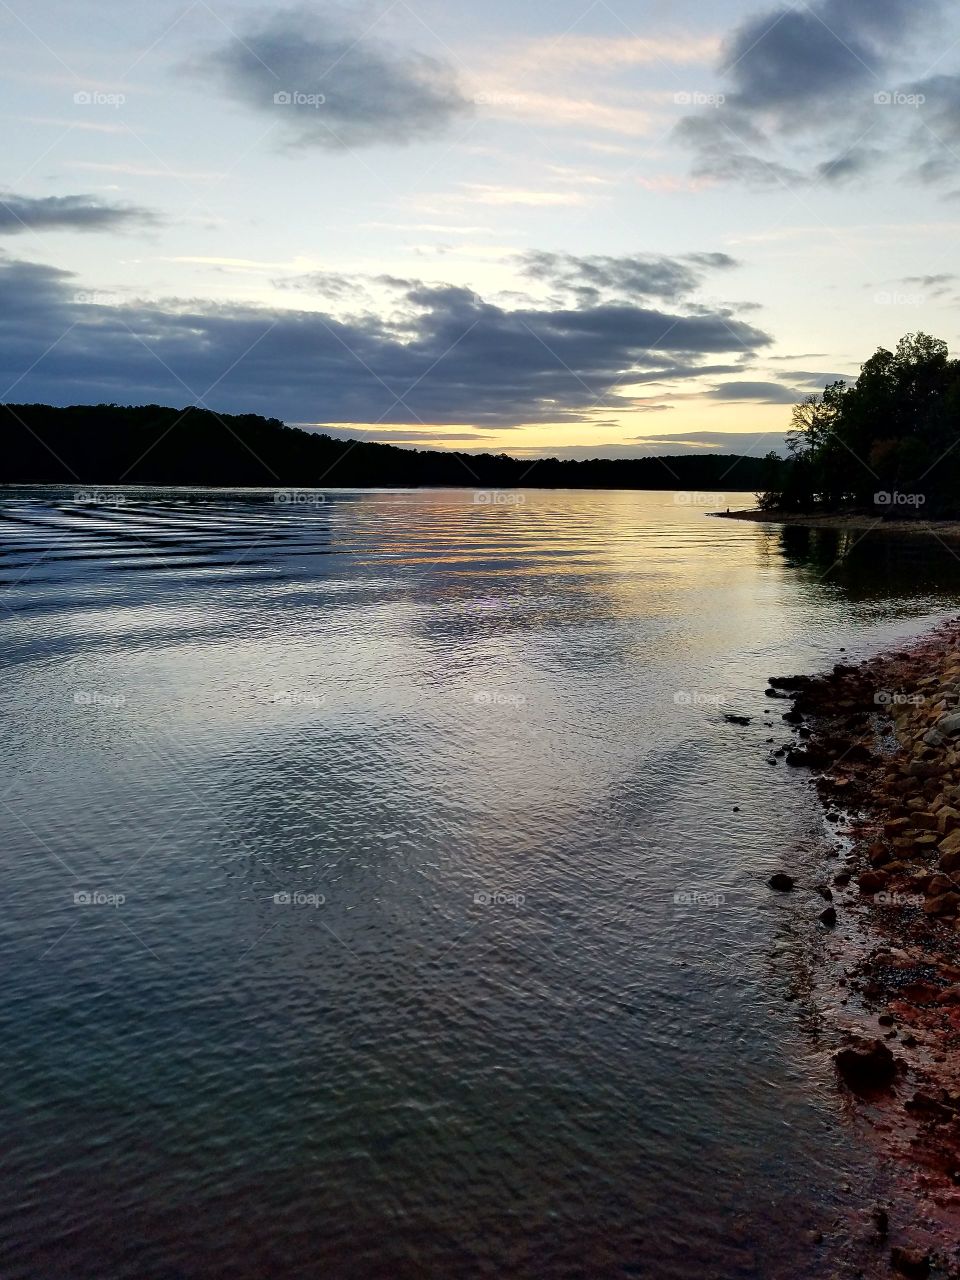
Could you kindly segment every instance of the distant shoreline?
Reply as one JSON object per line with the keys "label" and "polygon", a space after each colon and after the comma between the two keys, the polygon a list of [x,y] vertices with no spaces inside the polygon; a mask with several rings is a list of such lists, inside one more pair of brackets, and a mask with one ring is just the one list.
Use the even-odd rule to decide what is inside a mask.
{"label": "distant shoreline", "polygon": [[805,514],[792,512],[764,511],[756,509],[738,511],[712,512],[708,514],[719,518],[788,525],[802,528],[844,531],[875,531],[887,533],[917,535],[922,534],[932,534],[941,538],[960,540],[960,520],[942,520],[924,521],[911,519],[891,520],[862,513]]}

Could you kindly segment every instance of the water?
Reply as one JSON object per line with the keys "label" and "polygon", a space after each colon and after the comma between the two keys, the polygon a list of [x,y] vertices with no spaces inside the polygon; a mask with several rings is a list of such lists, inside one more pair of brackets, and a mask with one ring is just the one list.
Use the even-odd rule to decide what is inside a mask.
{"label": "water", "polygon": [[[960,562],[944,547],[720,522],[666,494],[537,492],[479,504],[471,492],[328,492],[277,505],[270,494],[125,489],[79,505],[68,490],[17,490],[0,500],[0,624],[5,655],[0,840],[3,861],[0,1126],[6,1151],[0,1265],[5,1280],[363,1277],[788,1277],[823,1274],[807,1233],[836,1218],[847,1180],[865,1186],[876,1174],[841,1114],[827,1060],[785,997],[792,946],[804,947],[820,900],[772,895],[764,883],[818,827],[809,784],[766,761],[767,737],[785,740],[776,705],[761,696],[767,676],[870,653],[957,608]],[[726,723],[725,711],[752,715],[747,729]]]}

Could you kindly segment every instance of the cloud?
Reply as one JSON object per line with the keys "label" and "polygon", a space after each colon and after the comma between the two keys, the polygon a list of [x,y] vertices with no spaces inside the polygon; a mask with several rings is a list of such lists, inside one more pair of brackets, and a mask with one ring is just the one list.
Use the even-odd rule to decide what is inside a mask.
{"label": "cloud", "polygon": [[585,421],[600,410],[624,412],[634,403],[629,387],[659,377],[695,379],[711,368],[710,357],[738,355],[772,344],[770,336],[727,312],[687,314],[619,301],[581,307],[521,305],[508,310],[463,287],[397,281],[397,303],[389,316],[338,317],[324,312],[225,304],[89,302],[69,271],[0,256],[0,393],[3,399],[70,402],[199,402],[229,412],[259,412],[296,422],[500,427],[536,422]]}
{"label": "cloud", "polygon": [[724,253],[694,253],[675,258],[642,254],[618,257],[593,255],[587,256],[537,251],[520,255],[521,269],[529,278],[547,283],[574,296],[580,305],[593,305],[605,298],[637,299],[652,298],[676,300],[688,296],[700,287],[707,271],[732,269],[738,265],[735,259]]}
{"label": "cloud", "polygon": [[708,398],[725,401],[750,401],[765,404],[795,404],[799,397],[795,390],[777,383],[757,381],[736,381],[719,385],[705,393]]}
{"label": "cloud", "polygon": [[50,230],[106,231],[155,225],[158,219],[149,211],[140,207],[105,203],[92,196],[82,195],[32,197],[0,192],[0,235],[9,235]]}
{"label": "cloud", "polygon": [[[710,95],[712,106],[679,122],[675,135],[694,151],[694,175],[716,181],[737,181],[754,187],[849,182],[869,176],[891,150],[906,151],[906,116],[894,94],[885,92],[913,39],[931,29],[940,8],[939,0],[818,0],[814,3],[780,6],[746,19],[728,36],[721,64],[722,93]],[[960,113],[954,114],[952,89],[941,85],[944,116],[960,125]],[[874,131],[881,132],[882,146],[868,141]],[[796,164],[797,155],[804,156],[803,168]]]}
{"label": "cloud", "polygon": [[641,435],[633,438],[647,448],[656,447],[663,450],[672,450],[677,453],[690,451],[697,452],[733,453],[749,456],[763,456],[770,451],[783,452],[785,448],[785,434],[781,432],[740,432],[692,431],[675,435],[658,436],[654,435]]}
{"label": "cloud", "polygon": [[[616,460],[629,458],[719,455],[733,455],[761,457],[772,451],[783,454],[785,450],[785,438],[782,433],[693,431],[674,435],[641,435],[633,438],[631,443],[613,443],[551,447],[513,447],[510,451],[514,456],[531,458],[549,455],[561,458],[578,459],[602,458]],[[734,469],[726,480],[731,493],[738,491],[737,473]]]}
{"label": "cloud", "polygon": [[359,24],[358,16],[328,9],[320,16],[301,11],[278,13],[257,29],[245,32],[194,65],[193,71],[214,76],[232,99],[275,118],[293,146],[340,150],[384,144],[404,144],[442,134],[455,120],[472,110],[472,103],[463,95],[452,67],[438,59],[383,43]]}

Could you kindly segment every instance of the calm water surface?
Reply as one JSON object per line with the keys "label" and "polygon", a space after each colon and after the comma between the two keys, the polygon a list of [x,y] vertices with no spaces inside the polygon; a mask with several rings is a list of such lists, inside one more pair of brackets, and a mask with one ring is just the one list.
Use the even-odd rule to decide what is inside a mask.
{"label": "calm water surface", "polygon": [[[769,701],[761,695],[767,676],[867,654],[957,609],[960,562],[933,542],[891,543],[718,521],[670,494],[531,492],[479,504],[471,492],[297,494],[122,490],[78,503],[72,491],[15,489],[0,495],[0,622],[4,659],[0,855],[3,859],[0,1130],[5,1150],[0,1267],[5,1280],[357,1277],[797,1277],[823,1273],[806,1234],[836,1217],[843,1183],[873,1176],[837,1106],[828,1068],[785,996],[789,947],[807,936],[815,901],[772,896],[764,882],[820,822],[806,782],[766,763]],[[726,723],[726,710],[754,716],[748,729]]]}

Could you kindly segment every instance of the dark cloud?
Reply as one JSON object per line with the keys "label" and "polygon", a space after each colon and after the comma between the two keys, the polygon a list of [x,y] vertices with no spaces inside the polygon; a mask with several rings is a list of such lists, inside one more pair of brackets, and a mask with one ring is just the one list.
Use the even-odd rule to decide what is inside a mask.
{"label": "dark cloud", "polygon": [[735,31],[727,46],[724,69],[733,85],[730,105],[750,111],[772,112],[793,118],[797,109],[818,111],[860,86],[872,86],[890,54],[902,38],[909,19],[916,22],[923,9],[934,7],[919,0],[823,0],[818,4],[781,7],[746,21]]}
{"label": "dark cloud", "polygon": [[63,230],[88,231],[115,231],[130,227],[154,225],[157,221],[154,215],[144,208],[105,203],[92,196],[80,195],[32,197],[0,192],[0,235],[20,234],[28,231]]}
{"label": "dark cloud", "polygon": [[381,43],[362,25],[358,16],[331,10],[320,16],[302,11],[279,13],[255,30],[245,31],[192,68],[219,81],[230,97],[275,119],[292,145],[337,150],[383,144],[403,144],[440,134],[458,117],[472,110],[472,103],[461,93],[454,70],[441,60]]}
{"label": "dark cloud", "polygon": [[737,355],[770,345],[769,335],[730,314],[685,314],[620,303],[574,308],[504,310],[465,288],[416,284],[403,294],[401,318],[370,315],[346,320],[321,312],[191,303],[104,305],[81,302],[71,274],[45,265],[0,258],[0,391],[2,398],[60,403],[101,401],[182,403],[196,400],[225,411],[263,413],[298,422],[475,425],[511,425],[534,421],[577,421],[598,408],[620,411],[633,403],[618,387],[657,378],[697,378],[710,368],[709,357]]}
{"label": "dark cloud", "polygon": [[[940,9],[939,0],[820,0],[811,4],[782,5],[748,19],[735,29],[726,43],[721,69],[723,93],[711,95],[717,105],[683,119],[675,130],[680,141],[694,150],[694,173],[713,180],[762,187],[820,183],[839,184],[868,177],[890,150],[906,154],[905,113],[887,88],[896,82],[895,69],[909,43],[920,33],[931,29]],[[941,103],[944,129],[960,128],[960,94],[954,94],[948,75],[926,81]],[[877,130],[877,145],[868,139]]]}
{"label": "dark cloud", "polygon": [[534,251],[520,256],[523,272],[530,278],[546,282],[571,295],[582,305],[592,305],[609,298],[651,298],[677,300],[687,296],[702,285],[706,271],[731,269],[739,265],[735,259],[725,253],[695,253],[676,258],[641,254],[628,256],[586,256]]}
{"label": "dark cloud", "polygon": [[750,401],[765,404],[794,404],[798,398],[796,390],[776,383],[757,381],[737,381],[719,385],[706,393],[708,398],[726,401]]}

